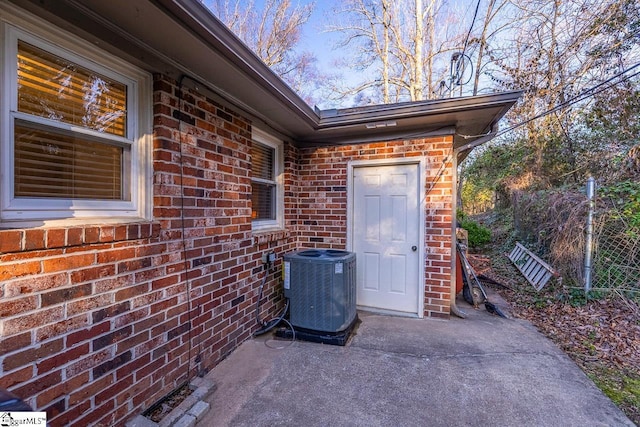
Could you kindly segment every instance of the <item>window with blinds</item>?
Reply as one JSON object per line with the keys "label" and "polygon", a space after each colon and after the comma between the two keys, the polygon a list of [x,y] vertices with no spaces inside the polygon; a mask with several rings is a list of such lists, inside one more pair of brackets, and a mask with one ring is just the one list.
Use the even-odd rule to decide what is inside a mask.
{"label": "window with blinds", "polygon": [[124,141],[127,137],[127,85],[116,81],[23,41],[19,40],[17,48],[17,110],[20,114],[14,116],[14,197],[114,200],[127,200],[129,195],[122,186],[126,181],[124,162],[129,156],[130,146]]}
{"label": "window with blinds", "polygon": [[275,148],[253,141],[251,152],[252,184],[252,219],[257,220],[276,220],[276,191],[275,170],[276,152]]}
{"label": "window with blinds", "polygon": [[14,129],[15,135],[14,161],[15,165],[14,190],[15,197],[47,197],[122,200],[122,166],[123,148],[91,141],[47,129],[34,128],[27,123],[17,122]]}
{"label": "window with blinds", "polygon": [[152,78],[151,74],[79,37],[32,17],[13,15],[10,11],[2,17],[3,36],[0,42],[0,56],[4,59],[0,65],[0,108],[0,172],[0,225],[28,227],[55,221],[82,221],[99,223],[142,220],[152,218],[152,147],[153,141]]}

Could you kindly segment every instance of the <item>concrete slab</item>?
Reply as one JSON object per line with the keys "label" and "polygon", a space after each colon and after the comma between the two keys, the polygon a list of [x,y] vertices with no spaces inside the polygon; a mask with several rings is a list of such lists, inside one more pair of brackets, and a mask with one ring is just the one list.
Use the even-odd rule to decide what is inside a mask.
{"label": "concrete slab", "polygon": [[125,427],[158,427],[158,424],[145,417],[141,415],[137,415],[137,416],[129,420],[125,423]]}
{"label": "concrete slab", "polygon": [[475,310],[469,306],[467,319],[453,318],[447,321],[395,317],[360,313],[361,323],[347,346],[339,347],[297,341],[291,345],[265,337],[247,341],[206,376],[216,384],[215,391],[206,399],[212,407],[197,426],[451,426],[487,425],[506,426],[630,426],[634,425],[584,374],[569,358],[527,322],[493,316],[483,309]]}

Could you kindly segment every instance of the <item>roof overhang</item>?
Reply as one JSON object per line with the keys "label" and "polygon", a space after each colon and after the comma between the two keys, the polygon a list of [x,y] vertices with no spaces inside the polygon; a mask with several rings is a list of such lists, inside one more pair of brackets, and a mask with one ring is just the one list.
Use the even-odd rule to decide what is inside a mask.
{"label": "roof overhang", "polygon": [[454,148],[462,147],[479,138],[487,136],[497,129],[497,123],[518,99],[522,92],[509,92],[488,95],[371,106],[349,109],[320,112],[319,125],[314,133],[304,137],[303,142],[326,144],[336,140],[345,143],[395,139],[408,139],[440,134],[454,134]]}
{"label": "roof overhang", "polygon": [[441,134],[454,135],[454,147],[459,148],[491,136],[499,121],[520,96],[522,92],[509,92],[477,96],[381,105],[337,110],[317,110],[311,108],[198,0],[108,0],[11,0],[24,8],[152,72],[165,73],[177,79],[182,79],[194,89],[207,91],[217,98],[242,111],[258,124],[272,129],[300,146],[335,145],[398,139],[408,139]]}

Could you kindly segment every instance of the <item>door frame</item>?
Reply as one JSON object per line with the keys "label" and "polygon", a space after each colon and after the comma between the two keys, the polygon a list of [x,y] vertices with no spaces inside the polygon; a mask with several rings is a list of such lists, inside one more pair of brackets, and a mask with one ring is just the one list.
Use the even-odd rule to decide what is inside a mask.
{"label": "door frame", "polygon": [[417,317],[424,318],[425,282],[425,238],[426,204],[425,191],[426,163],[424,158],[399,158],[396,159],[354,160],[347,162],[347,238],[346,249],[352,252],[354,243],[353,210],[354,183],[353,177],[355,168],[360,168],[384,166],[413,165],[417,167],[418,191],[417,197],[418,197],[419,244],[418,265],[418,296],[418,310]]}

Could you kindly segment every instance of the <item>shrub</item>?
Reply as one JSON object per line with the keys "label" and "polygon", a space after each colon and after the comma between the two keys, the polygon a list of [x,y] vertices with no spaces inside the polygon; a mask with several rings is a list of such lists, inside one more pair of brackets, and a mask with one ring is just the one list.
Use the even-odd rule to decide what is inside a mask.
{"label": "shrub", "polygon": [[487,243],[491,241],[491,231],[487,228],[471,220],[467,219],[461,219],[461,227],[468,231],[468,242],[470,247],[477,247]]}
{"label": "shrub", "polygon": [[634,227],[640,227],[640,182],[624,181],[607,186],[602,187],[600,190],[601,195],[610,199],[610,200],[618,210],[618,217],[624,220]]}

